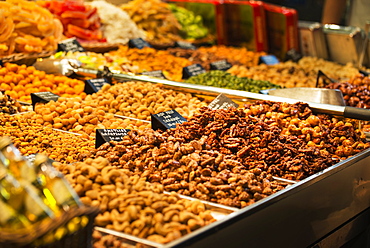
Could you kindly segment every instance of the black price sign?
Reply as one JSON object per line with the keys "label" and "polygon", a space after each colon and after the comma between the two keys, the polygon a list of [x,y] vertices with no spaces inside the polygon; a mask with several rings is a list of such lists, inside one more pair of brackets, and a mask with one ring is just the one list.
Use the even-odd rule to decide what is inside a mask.
{"label": "black price sign", "polygon": [[163,131],[167,129],[175,128],[177,124],[180,124],[187,121],[184,117],[179,114],[176,110],[171,110],[163,112],[156,114],[152,114],[151,117],[151,121],[152,129],[155,130],[161,129]]}
{"label": "black price sign", "polygon": [[264,55],[266,56],[262,56],[259,58],[259,62],[267,65],[274,65],[279,63],[279,61],[277,57],[273,55]]}
{"label": "black price sign", "polygon": [[102,88],[104,84],[109,84],[109,83],[108,79],[104,78],[94,78],[96,79],[85,80],[85,85],[84,92],[87,94],[92,94],[97,92]]}
{"label": "black price sign", "polygon": [[76,38],[71,38],[62,41],[58,43],[58,47],[57,51],[72,52],[85,52],[85,50],[77,40]]}
{"label": "black price sign", "polygon": [[103,144],[107,142],[114,141],[122,141],[122,137],[126,136],[130,130],[131,129],[96,129],[96,139],[95,148],[97,148],[101,146]]}
{"label": "black price sign", "polygon": [[145,47],[151,47],[151,45],[147,42],[141,38],[138,38],[134,39],[130,39],[129,42],[129,47],[132,48],[136,48],[141,49]]}
{"label": "black price sign", "polygon": [[229,98],[223,94],[219,94],[207,107],[213,110],[220,109],[228,109],[229,107],[233,107],[237,108],[239,106]]}
{"label": "black price sign", "polygon": [[218,70],[225,71],[231,68],[233,66],[226,60],[219,60],[221,61],[217,61],[210,63],[210,69],[213,70]]}
{"label": "black price sign", "polygon": [[144,75],[157,78],[166,79],[167,79],[164,75],[162,71],[161,70],[157,70],[155,71],[149,71],[143,72],[140,74]]}
{"label": "black price sign", "polygon": [[33,109],[35,109],[35,105],[38,103],[45,103],[49,102],[53,100],[53,101],[57,101],[59,97],[59,96],[51,92],[37,92],[35,93],[31,93],[31,97]]}
{"label": "black price sign", "polygon": [[189,49],[194,50],[197,48],[194,45],[188,42],[182,41],[176,41],[175,43],[175,47],[178,47],[184,49]]}
{"label": "black price sign", "polygon": [[0,66],[3,66],[3,62],[0,58]]}
{"label": "black price sign", "polygon": [[182,70],[183,75],[182,77],[183,79],[187,79],[193,76],[200,75],[198,74],[206,73],[206,70],[199,64],[194,64],[183,68],[183,72]]}

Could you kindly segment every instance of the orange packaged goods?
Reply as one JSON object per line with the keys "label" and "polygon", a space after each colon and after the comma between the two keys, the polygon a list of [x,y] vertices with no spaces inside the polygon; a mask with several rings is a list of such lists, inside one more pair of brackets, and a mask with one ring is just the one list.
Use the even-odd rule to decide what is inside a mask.
{"label": "orange packaged goods", "polygon": [[7,0],[5,1],[0,1],[0,56],[7,56],[16,53],[23,53],[27,54],[34,53],[39,53],[47,51],[54,51],[57,47],[58,43],[62,38],[63,27],[59,20],[55,18],[48,10],[39,6],[34,1],[14,0]]}
{"label": "orange packaged goods", "polygon": [[64,35],[69,38],[71,37],[75,37],[84,41],[105,41],[101,28],[101,24],[99,16],[96,8],[84,3],[84,1],[80,0],[69,0],[61,1],[53,0],[51,1],[38,1],[38,4],[46,8],[52,13],[60,20],[63,25],[64,29]]}
{"label": "orange packaged goods", "polygon": [[299,51],[298,30],[298,15],[295,9],[264,3],[264,7],[266,12],[266,18],[267,32],[269,48],[269,52],[284,60],[288,51],[292,49]]}
{"label": "orange packaged goods", "polygon": [[266,23],[265,12],[262,1],[227,1],[222,4],[223,26],[225,45],[240,46],[246,47],[250,50],[259,52],[260,51],[266,52],[268,49],[268,44],[266,28]]}

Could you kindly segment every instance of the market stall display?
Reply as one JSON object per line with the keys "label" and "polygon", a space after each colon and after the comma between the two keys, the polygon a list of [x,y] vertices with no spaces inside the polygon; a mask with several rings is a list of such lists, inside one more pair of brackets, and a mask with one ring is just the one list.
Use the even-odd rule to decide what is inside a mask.
{"label": "market stall display", "polygon": [[[241,241],[248,240],[251,247],[260,247],[272,242],[289,246],[307,246],[328,235],[335,234],[335,229],[345,225],[365,211],[368,206],[360,197],[366,196],[367,166],[369,158],[368,125],[369,75],[359,74],[359,69],[349,63],[345,65],[321,59],[310,57],[268,65],[262,56],[269,55],[264,51],[253,51],[245,48],[219,45],[179,48],[174,42],[186,39],[193,41],[205,35],[206,31],[181,37],[183,31],[201,23],[200,18],[176,6],[158,1],[132,1],[121,6],[114,6],[103,1],[51,1],[23,2],[8,0],[0,4],[0,32],[0,57],[13,53],[33,53],[54,52],[63,30],[67,37],[77,37],[79,41],[91,39],[88,43],[116,44],[115,51],[93,52],[56,52],[52,58],[78,58],[84,68],[101,70],[95,76],[109,78],[95,93],[84,92],[87,83],[81,74],[76,78],[45,73],[28,64],[10,63],[4,57],[0,63],[0,136],[9,136],[20,153],[29,157],[36,156],[33,165],[41,165],[39,153],[55,161],[53,166],[63,173],[85,205],[99,208],[95,222],[94,247],[178,247],[185,246],[204,247],[205,240],[216,247],[226,245],[216,237],[232,237],[236,241],[230,246],[240,246]],[[317,77],[320,70],[335,82],[323,87],[339,89],[343,94],[347,107],[299,102],[291,99],[267,100],[274,96],[260,94],[260,90],[289,87],[317,87]],[[173,110],[187,120],[167,130],[158,129],[153,125],[154,115]],[[206,107],[220,93],[224,93],[239,104],[236,108],[216,109]],[[36,245],[47,243],[66,234],[66,229],[56,227],[60,220],[47,227],[47,235]],[[125,130],[118,139],[97,144],[98,130]],[[57,100],[31,105],[31,93],[50,92],[57,95]],[[184,79],[184,68],[200,64],[206,72]],[[139,37],[153,45],[160,45],[162,50],[150,47],[133,48],[129,40]],[[288,239],[282,231],[271,232],[277,225],[282,226],[279,217],[288,223],[287,230],[296,237]],[[306,231],[304,236],[293,232],[300,220],[299,216],[305,220],[299,226],[312,228],[315,237]],[[150,72],[157,72],[170,81],[139,76]],[[348,190],[352,192],[339,199],[325,201],[326,194],[336,196]],[[89,214],[82,209],[63,221]],[[260,239],[264,229],[269,230],[272,240]],[[216,62],[231,65],[230,69],[214,67]],[[343,185],[333,188],[331,182],[339,178]],[[269,226],[265,228],[260,216],[268,216]],[[5,241],[2,237],[15,237],[2,234],[0,225],[0,245]],[[31,49],[40,39],[43,46]],[[123,73],[129,77],[114,77],[115,73]],[[180,18],[179,13],[185,13],[192,18]],[[244,227],[248,227],[248,233],[243,233]],[[51,12],[58,15],[60,19],[53,17]]]}

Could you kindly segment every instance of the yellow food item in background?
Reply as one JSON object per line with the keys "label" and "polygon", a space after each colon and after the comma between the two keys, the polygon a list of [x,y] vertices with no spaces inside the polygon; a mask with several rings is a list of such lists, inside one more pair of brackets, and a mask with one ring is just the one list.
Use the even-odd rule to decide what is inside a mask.
{"label": "yellow food item in background", "polygon": [[181,40],[179,33],[181,26],[174,14],[172,12],[168,3],[166,3],[160,0],[134,0],[122,5],[121,4],[121,8],[128,13],[131,18],[136,24],[139,28],[143,29],[146,33],[146,40],[149,42],[167,44],[176,41]]}

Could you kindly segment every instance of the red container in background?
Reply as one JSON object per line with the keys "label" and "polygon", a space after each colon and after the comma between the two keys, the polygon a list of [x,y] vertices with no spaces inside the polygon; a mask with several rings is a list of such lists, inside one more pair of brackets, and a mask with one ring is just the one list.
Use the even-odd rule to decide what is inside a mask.
{"label": "red container in background", "polygon": [[292,49],[299,51],[298,24],[298,12],[294,9],[285,7],[272,4],[264,3],[263,5],[265,9],[266,17],[266,21],[267,33],[269,48],[268,52],[275,55],[282,60],[284,60],[287,52]]}
{"label": "red container in background", "polygon": [[209,32],[215,37],[217,44],[224,44],[224,37],[223,26],[221,8],[222,0],[219,1],[215,0],[168,0],[167,3],[173,3],[184,8],[193,12],[194,14],[202,16],[204,26],[208,28]]}
{"label": "red container in background", "polygon": [[225,0],[221,7],[223,34],[223,40],[225,45],[238,46],[242,46],[252,51],[268,51],[268,44],[266,26],[265,10],[262,1],[237,1]]}

